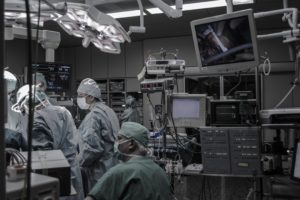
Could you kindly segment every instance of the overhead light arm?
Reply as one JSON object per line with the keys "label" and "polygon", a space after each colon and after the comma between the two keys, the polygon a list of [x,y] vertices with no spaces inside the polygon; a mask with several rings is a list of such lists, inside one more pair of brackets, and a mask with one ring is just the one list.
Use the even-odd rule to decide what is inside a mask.
{"label": "overhead light arm", "polygon": [[[61,36],[59,32],[52,31],[46,30],[39,30],[39,36],[40,37],[36,38],[37,33],[37,29],[31,29],[32,35],[32,39],[37,39],[38,41],[41,45],[46,51],[46,56],[45,58],[46,62],[54,62],[55,60],[55,50],[59,45],[61,40]],[[6,27],[5,30],[5,40],[12,40],[15,38],[22,39],[26,39],[27,37],[27,30],[26,28],[16,27]]]}
{"label": "overhead light arm", "polygon": [[232,13],[233,11],[233,1],[231,0],[226,0],[226,5],[227,3],[226,9],[227,7],[227,13]]}
{"label": "overhead light arm", "polygon": [[139,6],[140,14],[140,26],[130,26],[129,28],[128,35],[130,35],[132,33],[145,33],[146,31],[146,29],[144,25],[144,13],[143,9],[144,11],[143,6],[141,0],[137,0],[138,6]]}
{"label": "overhead light arm", "polygon": [[40,0],[43,2],[53,10],[60,14],[64,15],[66,13],[67,9],[67,4],[65,3],[64,2],[63,6],[59,7],[57,7],[51,3],[47,0]]}
{"label": "overhead light arm", "polygon": [[176,0],[176,4],[175,2],[176,8],[174,9],[170,6],[161,0],[149,0],[150,2],[164,12],[168,17],[173,18],[178,18],[182,16],[182,8],[183,0]]}
{"label": "overhead light arm", "polygon": [[135,0],[85,0],[85,3],[89,5],[97,6],[99,5],[110,4],[124,2],[133,1]]}

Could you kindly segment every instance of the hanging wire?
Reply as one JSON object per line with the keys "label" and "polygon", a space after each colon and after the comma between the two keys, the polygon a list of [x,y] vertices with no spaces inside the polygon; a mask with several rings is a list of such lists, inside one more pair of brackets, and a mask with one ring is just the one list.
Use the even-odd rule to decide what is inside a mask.
{"label": "hanging wire", "polygon": [[274,108],[278,108],[287,98],[293,91],[295,88],[299,83],[299,61],[300,57],[299,53],[300,53],[298,48],[297,51],[298,51],[296,55],[295,68],[295,77],[291,87],[284,97],[281,100]]}
{"label": "hanging wire", "polygon": [[233,91],[241,84],[242,80],[241,72],[239,72],[238,75],[239,79],[238,83],[225,94],[225,96],[226,96],[230,95],[232,91]]}
{"label": "hanging wire", "polygon": [[[28,45],[27,49],[28,63],[27,62],[28,68],[27,78],[29,85],[29,104],[28,125],[27,135],[28,147],[28,152],[27,169],[25,179],[24,190],[26,187],[26,195],[21,195],[27,199],[31,199],[31,171],[32,165],[31,167],[32,153],[32,136],[33,120],[34,114],[33,110],[32,87],[32,43],[31,25],[30,12],[30,7],[29,0],[25,0],[26,14],[27,35],[27,45]],[[40,15],[40,13],[38,13],[38,18]]]}

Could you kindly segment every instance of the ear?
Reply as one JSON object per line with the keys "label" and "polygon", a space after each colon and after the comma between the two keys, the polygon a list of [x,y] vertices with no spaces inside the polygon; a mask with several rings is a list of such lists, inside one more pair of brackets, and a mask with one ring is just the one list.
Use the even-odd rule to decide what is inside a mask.
{"label": "ear", "polygon": [[129,151],[133,152],[134,151],[135,151],[137,147],[137,143],[133,140],[131,138],[129,145]]}
{"label": "ear", "polygon": [[95,99],[93,96],[89,95],[87,95],[86,99],[86,103],[91,104]]}

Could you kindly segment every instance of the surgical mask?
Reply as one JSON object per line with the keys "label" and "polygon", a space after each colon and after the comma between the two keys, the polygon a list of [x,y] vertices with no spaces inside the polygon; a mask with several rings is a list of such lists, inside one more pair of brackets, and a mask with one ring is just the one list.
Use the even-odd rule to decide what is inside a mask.
{"label": "surgical mask", "polygon": [[86,98],[84,97],[77,97],[77,103],[80,109],[87,110],[90,106],[90,105],[86,103]]}
{"label": "surgical mask", "polygon": [[130,140],[132,139],[127,139],[121,142],[115,142],[114,147],[114,151],[117,155],[117,158],[122,161],[125,161],[126,157],[144,157],[140,155],[130,154],[124,153],[119,150],[119,145],[129,141]]}
{"label": "surgical mask", "polygon": [[29,107],[26,105],[22,106],[24,107],[24,110],[27,115],[29,115]]}
{"label": "surgical mask", "polygon": [[124,143],[130,140],[131,139],[125,139],[127,140],[123,140],[122,142],[115,142],[114,145],[114,152],[117,153],[121,153],[121,154],[123,153],[119,151],[119,145]]}

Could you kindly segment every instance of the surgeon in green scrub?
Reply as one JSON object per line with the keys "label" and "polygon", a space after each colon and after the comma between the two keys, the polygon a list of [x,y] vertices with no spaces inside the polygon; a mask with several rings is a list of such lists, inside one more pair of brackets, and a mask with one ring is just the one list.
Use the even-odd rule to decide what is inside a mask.
{"label": "surgeon in green scrub", "polygon": [[99,180],[89,193],[86,200],[138,200],[167,200],[171,199],[170,187],[167,175],[160,167],[147,157],[147,150],[146,148],[149,140],[148,136],[149,132],[144,126],[134,122],[124,122],[119,132],[115,147],[123,161],[123,162],[108,170]]}

